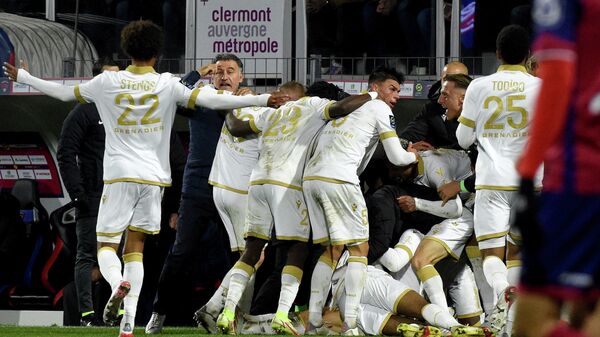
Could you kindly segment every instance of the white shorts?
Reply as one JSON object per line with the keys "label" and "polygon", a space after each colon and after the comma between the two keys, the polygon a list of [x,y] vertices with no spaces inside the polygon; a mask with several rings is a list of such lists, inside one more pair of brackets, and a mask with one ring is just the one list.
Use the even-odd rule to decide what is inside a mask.
{"label": "white shorts", "polygon": [[110,184],[105,184],[104,186],[98,213],[98,217],[96,229],[98,242],[115,243],[119,243],[123,232],[128,228],[134,231],[138,231],[150,234],[156,234],[160,232],[161,212],[161,204],[163,187],[152,185],[129,182],[117,182]]}
{"label": "white shorts", "polygon": [[359,186],[358,185],[339,183],[341,184],[314,180],[303,181],[303,188],[306,199],[310,217],[313,234],[313,243],[329,243],[336,245],[355,243],[368,242],[369,234],[368,215],[365,201]]}
{"label": "white shorts", "polygon": [[406,229],[402,234],[398,242],[394,247],[395,248],[403,249],[412,257],[416,251],[418,247],[424,236],[422,233],[415,229]]}
{"label": "white shorts", "polygon": [[396,307],[398,303],[411,289],[404,284],[394,279],[387,273],[372,266],[368,266],[366,282],[363,291],[361,299],[361,303],[378,307],[392,313],[396,313]]}
{"label": "white shorts", "polygon": [[505,246],[506,235],[509,233],[511,208],[517,194],[517,191],[509,191],[489,190],[481,189],[476,192],[474,215],[474,230],[480,249],[496,248]]}
{"label": "white shorts", "polygon": [[232,251],[237,251],[244,250],[245,246],[245,242],[244,237],[248,195],[234,192],[214,186],[213,189],[213,197],[215,205],[223,222],[229,238],[230,246]]}
{"label": "white shorts", "polygon": [[383,335],[383,329],[389,320],[392,315],[392,313],[383,309],[373,306],[365,304],[361,304],[360,307],[359,314],[357,318],[357,324],[360,330],[361,330],[367,335]]}
{"label": "white shorts", "polygon": [[433,226],[424,238],[426,240],[433,240],[441,244],[454,259],[458,260],[470,238],[473,232],[473,214],[467,208],[463,208],[463,212],[461,217],[454,219],[447,219],[440,223]]}
{"label": "white shorts", "polygon": [[465,265],[462,271],[458,273],[453,283],[448,287],[448,293],[454,304],[455,312],[457,318],[468,318],[477,317],[481,315],[483,311],[480,300],[478,288],[477,288],[473,272],[469,266]]}
{"label": "white shorts", "polygon": [[308,242],[310,234],[310,225],[306,206],[302,192],[297,190],[275,185],[265,184],[263,185],[254,185],[250,186],[248,197],[248,207],[246,221],[246,231],[245,236],[251,236],[267,240],[271,240],[271,232],[275,224],[275,233],[278,240],[292,240]]}

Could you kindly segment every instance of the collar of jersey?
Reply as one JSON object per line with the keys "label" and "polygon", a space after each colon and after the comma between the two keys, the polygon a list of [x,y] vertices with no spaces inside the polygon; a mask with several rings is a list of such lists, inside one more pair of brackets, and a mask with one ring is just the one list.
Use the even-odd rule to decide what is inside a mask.
{"label": "collar of jersey", "polygon": [[149,66],[145,66],[139,67],[140,66],[129,65],[126,69],[126,71],[136,74],[140,74],[138,75],[149,73],[156,73],[156,72],[153,67]]}
{"label": "collar of jersey", "polygon": [[505,65],[500,65],[497,71],[520,71],[526,73],[528,73],[526,68],[524,66],[520,65],[513,65],[503,64]]}

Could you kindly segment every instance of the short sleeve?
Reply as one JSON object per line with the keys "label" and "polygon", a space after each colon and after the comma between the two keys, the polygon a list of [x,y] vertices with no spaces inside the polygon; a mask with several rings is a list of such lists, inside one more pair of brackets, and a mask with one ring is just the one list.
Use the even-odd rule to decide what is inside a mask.
{"label": "short sleeve", "polygon": [[380,138],[380,140],[384,140],[388,138],[397,137],[395,117],[389,107],[383,103],[381,107],[377,106],[377,111],[375,112],[376,118],[376,122],[375,126]]}
{"label": "short sleeve", "polygon": [[539,60],[545,59],[568,58],[574,58],[579,18],[581,11],[581,0],[536,0],[532,11],[536,36],[534,44],[534,49]]}
{"label": "short sleeve", "polygon": [[103,91],[103,85],[105,74],[101,73],[93,78],[88,82],[77,85],[75,85],[74,90],[74,94],[78,101],[83,104],[88,103],[96,102],[95,94],[99,93]]}
{"label": "short sleeve", "polygon": [[467,88],[463,104],[463,109],[459,118],[458,119],[459,123],[468,127],[472,129],[475,129],[478,112],[478,106],[476,102],[476,97],[477,93],[476,86],[472,84]]}
{"label": "short sleeve", "polygon": [[314,111],[318,111],[320,118],[327,121],[332,119],[329,115],[329,107],[336,102],[334,101],[318,97],[311,97],[303,99],[306,100],[302,103],[309,107]]}

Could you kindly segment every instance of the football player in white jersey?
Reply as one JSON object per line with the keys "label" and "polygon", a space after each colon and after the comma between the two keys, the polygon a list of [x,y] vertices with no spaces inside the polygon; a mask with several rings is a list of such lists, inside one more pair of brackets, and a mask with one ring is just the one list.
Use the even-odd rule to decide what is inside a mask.
{"label": "football player in white jersey", "polygon": [[[515,165],[524,148],[532,117],[533,109],[540,85],[539,79],[527,73],[524,66],[529,52],[529,34],[520,26],[512,25],[504,28],[499,34],[496,42],[497,55],[501,62],[497,73],[474,80],[467,89],[456,137],[463,148],[467,148],[477,140],[479,154],[475,169],[477,190],[474,214],[474,229],[483,260],[483,269],[485,277],[497,296],[497,304],[492,314],[486,318],[486,324],[500,331],[506,320],[506,315],[514,293],[514,287],[509,287],[505,262],[505,245],[510,228],[509,219],[519,186],[519,177]],[[541,171],[538,171],[535,182],[537,187],[541,187]]]}
{"label": "football player in white jersey", "polygon": [[[359,314],[357,318],[357,324],[362,332],[368,335],[428,336],[446,336],[451,330],[451,335],[464,337],[469,336],[485,337],[492,335],[485,329],[476,327],[464,326],[455,319],[446,308],[426,301],[418,292],[402,282],[394,279],[390,274],[373,266],[367,266],[365,286],[362,291]],[[344,269],[348,268],[347,261],[347,251],[340,260],[332,278],[332,288],[333,300],[332,307],[339,307],[341,316],[345,318],[345,303],[349,298],[347,291],[347,274]],[[431,326],[420,326],[410,323],[415,323],[414,318]]]}
{"label": "football player in white jersey", "polygon": [[272,323],[273,329],[281,333],[298,334],[288,318],[288,312],[296,296],[303,273],[302,269],[306,258],[310,229],[308,214],[302,191],[302,174],[310,143],[328,121],[348,114],[377,95],[371,94],[351,96],[337,102],[333,101],[340,90],[333,85],[325,82],[317,82],[309,87],[304,97],[294,102],[289,102],[277,109],[264,114],[257,120],[242,121],[230,113],[226,118],[227,127],[233,136],[243,136],[251,132],[257,133],[262,132],[260,140],[261,145],[259,160],[251,175],[250,182],[246,228],[246,249],[241,257],[231,270],[230,284],[224,310],[217,320],[217,326],[224,333],[235,333],[234,315],[235,309],[250,277],[255,271],[254,265],[258,260],[262,248],[270,239],[272,230],[274,225],[277,239],[289,242],[287,260],[281,276],[282,283],[278,308]]}
{"label": "football player in white jersey", "polygon": [[304,170],[303,187],[307,202],[310,217],[314,243],[331,244],[323,254],[313,271],[311,283],[311,294],[309,306],[311,328],[318,329],[322,324],[322,310],[335,264],[344,246],[348,247],[351,256],[349,260],[346,279],[346,288],[349,295],[346,303],[345,328],[349,330],[356,327],[357,310],[366,274],[368,247],[368,218],[366,204],[359,185],[359,176],[368,163],[380,139],[388,158],[395,165],[402,166],[416,162],[416,154],[403,150],[396,133],[394,116],[391,109],[398,100],[403,76],[394,70],[381,68],[369,75],[369,90],[377,93],[378,98],[365,104],[351,114],[327,124],[319,136],[315,149]]}
{"label": "football player in white jersey", "polygon": [[[251,173],[258,161],[259,155],[259,142],[258,135],[254,134],[244,137],[236,137],[232,135],[224,124],[221,132],[209,178],[209,182],[213,187],[213,196],[215,204],[229,237],[231,251],[243,251],[245,247],[244,233],[247,209],[247,199]],[[229,271],[224,277],[219,287],[208,302],[195,312],[195,319],[211,332],[216,332],[216,318],[223,308],[222,304],[228,288],[231,274]],[[268,113],[273,108],[257,107],[249,107],[232,111],[235,116],[243,121],[258,120],[263,113]],[[279,91],[289,96],[292,101],[305,96],[305,87],[296,81],[290,81],[280,86]]]}
{"label": "football player in white jersey", "polygon": [[[134,21],[127,25],[121,33],[121,47],[132,58],[132,64],[125,71],[101,73],[85,84],[68,86],[39,79],[31,75],[24,69],[17,69],[11,65],[4,63],[5,71],[11,79],[29,85],[46,94],[64,101],[95,102],[106,131],[106,146],[104,158],[104,188],[97,222],[98,260],[101,272],[114,291],[104,311],[104,319],[109,322],[116,320],[121,304],[124,300],[125,315],[121,321],[120,337],[132,337],[137,303],[143,279],[142,253],[145,234],[157,234],[160,227],[160,205],[163,187],[171,184],[169,161],[169,137],[174,117],[176,105],[192,107],[198,104],[213,109],[229,109],[257,105],[277,105],[288,99],[283,95],[238,96],[217,94],[214,89],[189,89],[180,83],[178,78],[168,73],[159,74],[154,71],[154,66],[163,44],[162,28],[149,21]],[[124,272],[116,251],[122,235],[127,229],[127,236],[123,256]]]}

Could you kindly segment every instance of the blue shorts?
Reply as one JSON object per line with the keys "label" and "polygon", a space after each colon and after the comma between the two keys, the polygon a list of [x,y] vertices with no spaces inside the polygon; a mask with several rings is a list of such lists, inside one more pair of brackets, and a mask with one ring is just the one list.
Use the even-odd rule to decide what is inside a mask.
{"label": "blue shorts", "polygon": [[590,292],[600,290],[600,195],[580,195],[572,193],[542,193],[539,204],[540,208],[538,215],[539,223],[533,225],[523,236],[524,242],[522,283],[525,290],[542,291],[554,297],[566,299],[580,296]]}

